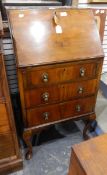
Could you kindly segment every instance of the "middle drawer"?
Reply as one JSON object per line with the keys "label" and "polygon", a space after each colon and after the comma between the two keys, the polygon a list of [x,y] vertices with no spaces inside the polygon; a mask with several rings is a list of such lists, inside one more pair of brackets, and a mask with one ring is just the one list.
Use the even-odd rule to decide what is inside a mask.
{"label": "middle drawer", "polygon": [[73,83],[62,84],[51,86],[46,86],[39,88],[30,89],[25,91],[25,102],[26,108],[30,108],[35,106],[43,104],[52,103],[63,101],[70,100],[74,98],[82,97],[95,94],[97,89],[96,90],[97,84],[97,79],[91,79],[93,80],[84,81]]}

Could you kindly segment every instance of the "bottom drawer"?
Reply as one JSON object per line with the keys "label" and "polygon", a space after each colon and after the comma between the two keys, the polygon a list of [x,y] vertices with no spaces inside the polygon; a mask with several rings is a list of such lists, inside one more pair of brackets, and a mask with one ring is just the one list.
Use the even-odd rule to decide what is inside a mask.
{"label": "bottom drawer", "polygon": [[28,127],[30,127],[34,126],[51,122],[59,120],[66,118],[73,117],[78,117],[83,114],[87,114],[93,112],[95,104],[95,97],[90,97],[82,99],[81,99],[70,101],[63,103],[52,105],[46,105],[42,107],[39,107],[32,109],[27,110],[27,117]]}

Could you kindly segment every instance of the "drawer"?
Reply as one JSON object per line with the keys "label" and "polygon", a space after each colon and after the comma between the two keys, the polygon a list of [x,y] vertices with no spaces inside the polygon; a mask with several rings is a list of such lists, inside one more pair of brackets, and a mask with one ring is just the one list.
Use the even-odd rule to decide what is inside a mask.
{"label": "drawer", "polygon": [[56,85],[50,86],[46,86],[38,88],[31,89],[27,90],[25,90],[25,100],[26,108],[34,107],[34,106],[43,104],[59,102],[69,100],[75,98],[83,97],[85,96],[92,95],[96,93],[97,81],[96,79],[94,79],[90,80],[83,81],[72,83],[68,83]]}
{"label": "drawer", "polygon": [[81,115],[87,114],[93,112],[95,104],[95,97],[88,97],[83,99],[75,100],[63,103],[52,105],[47,105],[43,107],[35,107],[37,108],[27,110],[27,117],[28,127],[36,126],[42,124],[43,124],[60,120],[64,118],[75,117],[75,116],[78,117]]}
{"label": "drawer", "polygon": [[95,104],[96,98],[94,97],[87,97],[87,98],[75,100],[63,103],[62,105],[61,103],[61,108],[62,118],[74,117],[78,117],[78,116],[90,113],[94,111]]}
{"label": "drawer", "polygon": [[27,110],[27,117],[28,127],[34,126],[47,123],[50,122],[60,120],[60,116],[61,116],[60,112],[60,108],[59,108],[58,104],[54,105],[47,105],[44,107],[39,107],[32,109]]}
{"label": "drawer", "polygon": [[91,80],[87,80],[74,83],[69,83],[61,86],[61,90],[62,88],[61,92],[62,94],[60,95],[64,98],[61,99],[66,100],[70,100],[74,98],[86,97],[87,96],[95,95],[97,91],[98,81],[97,79],[93,79]]}
{"label": "drawer", "polygon": [[58,83],[69,82],[80,80],[88,79],[96,77],[98,73],[98,63],[92,62],[91,63],[87,63],[81,64],[82,63],[74,64],[64,64],[58,67],[58,65],[50,66],[46,67],[48,68],[44,67],[46,66],[37,68],[35,67],[26,69],[25,71],[22,71],[24,83],[24,88],[28,89],[31,88],[38,86],[50,84],[54,84]]}
{"label": "drawer", "polygon": [[60,84],[59,86],[57,85],[55,86],[44,87],[31,89],[30,90],[26,90],[24,94],[25,94],[25,100],[26,108],[35,107],[33,106],[44,104],[51,103],[55,102],[60,101]]}

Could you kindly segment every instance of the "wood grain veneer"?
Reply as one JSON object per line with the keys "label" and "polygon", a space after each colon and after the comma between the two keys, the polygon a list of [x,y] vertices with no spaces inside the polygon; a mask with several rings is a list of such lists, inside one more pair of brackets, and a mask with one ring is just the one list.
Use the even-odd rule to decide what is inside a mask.
{"label": "wood grain veneer", "polygon": [[89,175],[93,174],[94,175],[99,175],[106,174],[107,172],[106,159],[107,161],[107,134],[104,134],[102,135],[79,144],[74,145],[72,148],[72,154],[69,169],[69,171],[68,175]]}
{"label": "wood grain veneer", "polygon": [[103,52],[101,45],[99,34],[92,11],[84,9],[56,8],[57,9],[29,10],[20,11],[20,10],[9,11],[8,18],[10,23],[12,38],[13,36],[14,47],[17,59],[18,81],[23,115],[24,127],[23,137],[28,147],[28,151],[26,155],[26,159],[30,159],[32,155],[32,146],[30,140],[33,134],[41,130],[42,128],[55,123],[73,119],[79,120],[81,118],[87,119],[88,117],[89,122],[84,129],[83,134],[84,138],[87,138],[86,131],[96,116],[95,113],[95,106],[99,83],[103,60]]}

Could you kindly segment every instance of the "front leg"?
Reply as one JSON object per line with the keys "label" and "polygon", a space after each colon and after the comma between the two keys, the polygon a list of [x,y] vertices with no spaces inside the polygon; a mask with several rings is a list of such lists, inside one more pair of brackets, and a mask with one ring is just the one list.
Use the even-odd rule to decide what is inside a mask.
{"label": "front leg", "polygon": [[32,131],[30,130],[24,130],[23,134],[23,138],[28,148],[28,149],[25,156],[26,159],[29,160],[32,158],[32,142],[31,144]]}
{"label": "front leg", "polygon": [[87,131],[90,130],[92,123],[96,118],[96,114],[91,114],[93,115],[90,115],[86,124],[83,130],[83,136],[84,140],[88,140],[89,138],[88,134],[87,136]]}

